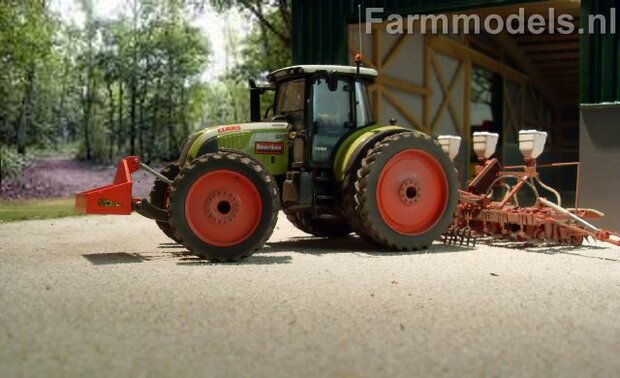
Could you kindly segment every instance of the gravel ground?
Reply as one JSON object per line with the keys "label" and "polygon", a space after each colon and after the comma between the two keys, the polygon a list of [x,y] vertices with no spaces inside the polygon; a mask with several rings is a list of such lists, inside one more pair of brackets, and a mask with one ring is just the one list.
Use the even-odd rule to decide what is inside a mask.
{"label": "gravel ground", "polygon": [[483,246],[468,248],[434,245],[428,253],[378,253],[355,236],[334,242],[312,238],[294,229],[283,217],[265,249],[240,264],[217,265],[198,260],[165,238],[151,222],[138,216],[122,217],[92,217],[0,224],[0,376],[65,376],[258,376],[365,377],[388,376],[532,376],[620,377],[620,248],[598,245],[591,248],[510,248]]}

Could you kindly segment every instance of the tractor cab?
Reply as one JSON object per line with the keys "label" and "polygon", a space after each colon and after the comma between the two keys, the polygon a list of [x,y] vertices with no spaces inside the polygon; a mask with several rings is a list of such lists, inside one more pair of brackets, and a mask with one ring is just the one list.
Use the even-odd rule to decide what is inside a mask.
{"label": "tractor cab", "polygon": [[[275,99],[273,105],[265,116],[267,121],[283,121],[289,123],[292,142],[293,158],[292,167],[306,166],[310,168],[331,169],[337,145],[348,135],[358,129],[375,124],[368,93],[368,85],[372,83],[378,74],[372,69],[347,66],[315,65],[304,65],[285,68],[273,72],[267,77],[275,91]],[[260,109],[259,96],[251,96],[252,109]],[[258,121],[260,115],[254,110],[252,116],[252,121]]]}

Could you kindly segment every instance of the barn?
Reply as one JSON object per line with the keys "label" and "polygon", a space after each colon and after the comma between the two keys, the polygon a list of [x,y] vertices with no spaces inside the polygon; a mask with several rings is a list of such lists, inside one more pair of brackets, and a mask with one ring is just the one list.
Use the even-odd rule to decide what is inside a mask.
{"label": "barn", "polygon": [[[434,135],[460,135],[464,141],[456,163],[465,181],[476,161],[471,149],[471,134],[476,131],[498,132],[501,136],[497,154],[505,164],[519,164],[523,161],[518,148],[518,131],[526,129],[545,130],[548,134],[546,150],[540,159],[540,163],[581,161],[581,167],[569,166],[544,170],[543,178],[561,190],[565,202],[600,209],[606,212],[605,227],[620,229],[620,203],[615,192],[620,186],[620,39],[616,32],[615,8],[620,8],[620,0],[583,1],[445,0],[293,0],[293,59],[295,64],[352,64],[355,53],[362,52],[364,66],[376,68],[380,76],[371,89],[375,119],[386,125],[393,118],[399,123]],[[465,32],[465,22],[459,24],[452,15],[468,16],[477,15],[481,19],[502,19],[506,26],[504,31]],[[508,25],[517,26],[516,20],[510,18],[521,13],[528,19],[533,16],[546,22],[536,32],[508,33]],[[441,33],[424,32],[430,27],[412,15],[446,15],[437,22]],[[568,16],[563,21],[575,27],[558,32],[559,15]],[[404,20],[404,30],[399,30],[397,20]],[[365,22],[368,15],[372,16],[372,22]]]}

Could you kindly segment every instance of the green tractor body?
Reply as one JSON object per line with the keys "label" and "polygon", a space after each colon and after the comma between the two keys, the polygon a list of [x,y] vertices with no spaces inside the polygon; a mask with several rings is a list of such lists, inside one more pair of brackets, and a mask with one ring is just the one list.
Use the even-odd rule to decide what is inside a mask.
{"label": "green tractor body", "polygon": [[[452,221],[457,199],[457,178],[452,162],[433,139],[426,135],[404,127],[377,124],[372,114],[369,89],[378,73],[372,69],[344,66],[309,66],[283,68],[268,75],[269,86],[258,87],[250,80],[251,122],[209,127],[194,133],[183,146],[179,160],[161,172],[148,201],[137,201],[136,210],[155,219],[164,232],[197,255],[216,261],[235,261],[262,247],[273,231],[279,210],[283,210],[294,225],[303,231],[319,237],[342,237],[354,232],[370,242],[392,250],[415,250],[425,248],[444,231]],[[261,94],[268,90],[275,90],[275,100],[264,117],[259,114]]]}

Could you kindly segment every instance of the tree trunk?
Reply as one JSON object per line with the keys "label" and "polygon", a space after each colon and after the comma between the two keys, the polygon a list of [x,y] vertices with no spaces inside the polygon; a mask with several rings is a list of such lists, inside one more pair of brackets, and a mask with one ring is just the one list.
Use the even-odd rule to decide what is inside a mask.
{"label": "tree trunk", "polygon": [[135,79],[132,78],[131,90],[130,97],[130,155],[135,155],[136,149],[136,92]]}
{"label": "tree trunk", "polygon": [[31,122],[32,101],[34,94],[35,66],[35,62],[31,62],[27,70],[26,77],[26,86],[20,109],[19,118],[16,124],[16,140],[17,150],[19,154],[26,154],[27,136],[27,132]]}
{"label": "tree trunk", "polygon": [[146,160],[147,158],[145,154],[144,137],[144,132],[146,128],[144,120],[144,103],[146,95],[146,83],[144,89],[140,96],[139,107],[139,121],[138,119],[139,127],[138,126],[139,133],[138,137],[139,145],[140,157]]}
{"label": "tree trunk", "polygon": [[125,134],[123,118],[123,105],[124,97],[123,84],[121,80],[119,80],[119,98],[118,105],[119,109],[118,111],[119,115],[118,120],[117,137],[116,135],[117,141],[117,150],[122,151],[124,146],[125,146],[124,142],[124,138],[123,138]]}
{"label": "tree trunk", "polygon": [[85,144],[85,158],[88,162],[92,159],[92,153],[90,141],[90,127],[92,108],[93,103],[92,92],[93,91],[92,84],[92,68],[89,68],[88,74],[86,95],[85,93],[84,119],[83,121]]}
{"label": "tree trunk", "polygon": [[114,142],[116,135],[115,136],[114,123],[115,105],[114,103],[112,82],[108,80],[107,84],[107,88],[109,100],[108,125],[109,142],[108,151],[108,160],[111,161],[113,160],[113,156]]}

